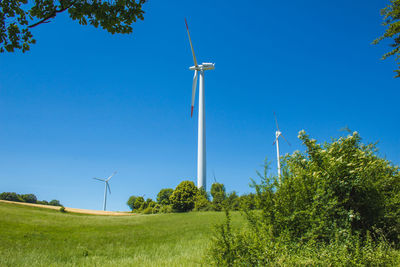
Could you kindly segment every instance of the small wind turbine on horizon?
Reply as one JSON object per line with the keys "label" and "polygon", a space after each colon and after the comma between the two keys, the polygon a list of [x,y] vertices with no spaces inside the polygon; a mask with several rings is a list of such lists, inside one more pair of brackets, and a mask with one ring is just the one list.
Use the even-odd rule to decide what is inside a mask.
{"label": "small wind turbine on horizon", "polygon": [[103,209],[105,212],[106,208],[107,194],[107,188],[109,192],[111,195],[111,191],[110,188],[109,183],[108,183],[111,178],[116,174],[116,170],[112,175],[105,179],[95,178],[92,179],[98,180],[104,182],[105,182],[104,200],[103,205]]}
{"label": "small wind turbine on horizon", "polygon": [[273,146],[276,142],[277,156],[277,161],[278,173],[279,183],[281,183],[281,170],[280,161],[279,144],[279,137],[281,136],[289,145],[290,147],[290,144],[283,135],[279,128],[279,127],[275,112],[274,113],[275,122],[276,124],[277,130],[275,133],[275,141],[273,142]]}
{"label": "small wind turbine on horizon", "polygon": [[206,155],[205,116],[204,88],[204,71],[208,70],[212,70],[216,67],[214,63],[203,63],[200,65],[198,65],[195,55],[190,35],[186,18],[185,17],[185,22],[188,36],[193,57],[194,66],[190,67],[189,70],[194,70],[194,74],[192,88],[191,111],[191,117],[193,116],[193,112],[196,92],[197,82],[198,77],[200,73],[199,86],[199,101],[198,124],[198,149],[197,172],[197,187],[199,188],[203,187],[206,191]]}

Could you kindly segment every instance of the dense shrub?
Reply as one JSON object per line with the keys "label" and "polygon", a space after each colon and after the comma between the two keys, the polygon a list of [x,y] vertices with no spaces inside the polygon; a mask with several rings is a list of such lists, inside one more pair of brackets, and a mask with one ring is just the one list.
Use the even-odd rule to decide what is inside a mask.
{"label": "dense shrub", "polygon": [[197,188],[192,181],[182,181],[176,188],[170,197],[170,201],[172,205],[173,209],[179,212],[184,212],[192,210],[194,207],[195,199],[198,193],[198,189]]}
{"label": "dense shrub", "polygon": [[127,202],[127,204],[132,211],[135,209],[135,204],[134,206],[137,196],[130,196]]}
{"label": "dense shrub", "polygon": [[173,211],[172,205],[164,205],[160,207],[159,212],[160,213],[172,213]]}
{"label": "dense shrub", "polygon": [[213,209],[217,211],[221,211],[223,206],[223,203],[226,198],[226,192],[225,187],[223,184],[219,183],[213,183],[211,187],[211,193],[213,200],[212,198]]}
{"label": "dense shrub", "polygon": [[240,209],[247,210],[253,210],[257,208],[256,205],[257,205],[256,196],[255,194],[251,193],[247,194],[241,195],[239,199]]}
{"label": "dense shrub", "polygon": [[223,203],[223,205],[227,207],[229,210],[233,210],[236,211],[240,210],[240,199],[236,192],[232,192],[228,194],[228,195],[225,199]]}
{"label": "dense shrub", "polygon": [[134,209],[138,211],[139,210],[140,210],[144,209],[146,204],[144,198],[140,196],[141,197],[137,197],[135,200],[134,205]]}
{"label": "dense shrub", "polygon": [[250,223],[251,226],[243,228],[237,231],[232,231],[230,221],[230,217],[228,214],[226,223],[218,227],[217,231],[218,235],[213,238],[209,258],[214,266],[398,266],[400,259],[400,252],[394,248],[383,238],[374,241],[368,234],[364,240],[357,235],[352,234],[346,231],[341,233],[337,233],[334,239],[327,243],[311,240],[304,242],[298,242],[294,241],[287,235],[275,236],[272,232],[270,228],[252,228],[256,225]]}
{"label": "dense shrub", "polygon": [[152,207],[148,207],[146,208],[141,212],[144,214],[153,214],[153,208]]}
{"label": "dense shrub", "polygon": [[169,199],[173,192],[173,189],[169,188],[165,188],[167,189],[161,189],[157,196],[157,203],[159,203],[161,205],[168,205],[170,204],[170,200]]}
{"label": "dense shrub", "polygon": [[23,202],[32,203],[37,203],[37,197],[33,194],[24,194],[20,195],[20,196],[23,201]]}
{"label": "dense shrub", "polygon": [[377,156],[377,151],[374,145],[363,145],[357,132],[345,138],[340,138],[329,143],[318,144],[302,131],[298,136],[307,149],[304,153],[298,152],[285,156],[282,162],[282,180],[280,184],[276,176],[267,176],[267,163],[260,184],[253,183],[256,190],[255,206],[262,210],[256,211],[244,210],[249,225],[236,232],[231,229],[228,214],[226,223],[218,228],[216,238],[213,243],[212,256],[217,265],[244,265],[291,264],[296,263],[296,259],[304,264],[321,265],[329,264],[358,265],[390,265],[400,259],[391,246],[391,244],[398,248],[400,231],[400,170],[388,161]]}
{"label": "dense shrub", "polygon": [[54,200],[56,199],[52,200],[49,202],[49,205],[56,206],[62,206],[62,205],[59,200]]}
{"label": "dense shrub", "polygon": [[22,200],[18,194],[14,192],[4,192],[0,194],[0,199],[3,200],[14,201],[21,202]]}

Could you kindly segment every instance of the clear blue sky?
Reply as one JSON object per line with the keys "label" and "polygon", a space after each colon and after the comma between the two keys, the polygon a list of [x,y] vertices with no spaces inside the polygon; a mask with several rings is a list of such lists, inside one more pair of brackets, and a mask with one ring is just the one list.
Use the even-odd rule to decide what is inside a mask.
{"label": "clear blue sky", "polygon": [[0,191],[36,194],[39,199],[59,199],[65,206],[94,209],[102,209],[103,185],[91,177],[106,177],[116,170],[118,174],[110,182],[112,193],[107,204],[110,210],[127,210],[126,201],[130,195],[144,195],[154,199],[161,188],[173,188],[182,180],[196,180],[197,133],[197,113],[190,119],[191,86],[193,74],[188,68],[193,64],[184,22],[187,16],[197,58],[201,62],[216,62],[216,70],[205,73],[208,189],[214,172],[218,181],[224,183],[228,191],[250,192],[249,182],[266,157],[272,160],[272,172],[276,172],[273,111],[277,113],[281,129],[292,146],[282,143],[281,154],[303,149],[296,134],[303,129],[320,142],[345,134],[338,130],[347,125],[360,133],[365,143],[379,141],[380,154],[396,164],[400,163],[400,132],[399,119],[400,79],[393,79],[396,63],[392,60],[380,61],[381,55],[389,49],[388,42],[375,46],[370,43],[384,32],[379,11],[389,2],[376,0],[300,1],[222,1],[202,1],[150,1],[144,5],[145,19],[136,23],[132,35],[112,35],[103,30],[81,25],[64,15],[34,29],[37,42],[28,53],[0,54]]}

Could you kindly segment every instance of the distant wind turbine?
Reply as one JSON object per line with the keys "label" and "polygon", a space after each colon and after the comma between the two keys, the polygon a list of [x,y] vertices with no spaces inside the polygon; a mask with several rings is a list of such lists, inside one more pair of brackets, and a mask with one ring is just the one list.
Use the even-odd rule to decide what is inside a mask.
{"label": "distant wind turbine", "polygon": [[277,159],[278,173],[279,183],[281,183],[281,170],[280,161],[279,144],[279,137],[281,136],[289,145],[290,147],[290,144],[282,134],[282,133],[279,128],[278,122],[274,111],[274,116],[276,124],[277,130],[275,133],[276,137],[274,143],[273,141],[273,146],[276,142],[277,155]]}
{"label": "distant wind turbine", "polygon": [[188,68],[195,71],[193,80],[192,89],[191,112],[191,117],[193,114],[194,105],[197,83],[197,79],[200,72],[199,87],[199,101],[198,124],[198,149],[197,172],[197,187],[199,188],[203,187],[206,191],[206,157],[205,124],[205,113],[204,90],[204,70],[213,70],[215,63],[203,63],[200,65],[198,65],[195,55],[186,19],[185,20],[186,27],[192,53],[194,62],[194,66]]}
{"label": "distant wind turbine", "polygon": [[109,192],[111,195],[111,191],[110,188],[109,183],[108,183],[111,178],[117,173],[115,171],[113,174],[106,179],[94,178],[92,179],[98,180],[104,182],[105,182],[104,200],[103,207],[104,212],[106,209],[107,193],[107,188]]}

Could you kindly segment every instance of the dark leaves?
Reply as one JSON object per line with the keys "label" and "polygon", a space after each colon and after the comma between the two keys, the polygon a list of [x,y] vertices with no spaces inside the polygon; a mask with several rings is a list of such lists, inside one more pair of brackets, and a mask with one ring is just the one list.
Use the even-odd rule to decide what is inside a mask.
{"label": "dark leaves", "polygon": [[142,5],[147,1],[143,0],[117,0],[113,1],[95,0],[35,0],[33,5],[29,5],[27,0],[2,0],[0,3],[0,52],[13,52],[17,49],[23,52],[30,50],[30,44],[36,44],[30,29],[44,23],[47,23],[58,14],[67,10],[73,20],[77,20],[81,25],[85,25],[89,24],[95,27],[100,27],[111,33],[120,33],[124,34],[133,32],[132,24],[139,19],[143,21],[143,14]]}

